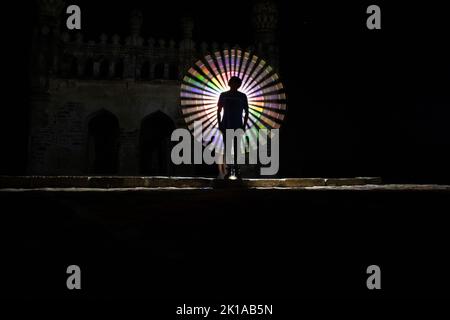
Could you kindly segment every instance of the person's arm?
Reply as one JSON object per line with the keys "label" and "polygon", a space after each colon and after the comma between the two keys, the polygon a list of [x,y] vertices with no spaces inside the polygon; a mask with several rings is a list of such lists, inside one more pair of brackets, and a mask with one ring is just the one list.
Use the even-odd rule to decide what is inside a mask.
{"label": "person's arm", "polygon": [[244,120],[243,127],[244,131],[246,129],[249,115],[249,109],[247,96],[245,94],[244,111]]}

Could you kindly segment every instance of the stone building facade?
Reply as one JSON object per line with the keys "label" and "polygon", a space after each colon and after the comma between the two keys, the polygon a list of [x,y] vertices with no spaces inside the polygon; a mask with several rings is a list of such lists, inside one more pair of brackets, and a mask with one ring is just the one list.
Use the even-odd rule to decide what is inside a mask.
{"label": "stone building facade", "polygon": [[[209,44],[203,42],[198,45],[193,39],[194,21],[188,17],[181,19],[182,39],[178,42],[144,37],[142,28],[143,14],[137,10],[130,13],[130,35],[123,40],[119,36],[102,34],[98,41],[86,41],[81,32],[75,35],[65,32],[65,5],[63,0],[38,0],[38,19],[33,35],[32,72],[32,89],[30,119],[29,174],[58,175],[109,174],[132,175],[184,175],[195,174],[193,167],[173,167],[170,163],[170,134],[175,128],[185,126],[180,111],[179,91],[183,73],[200,57],[207,53],[228,46],[215,43]],[[250,49],[266,59],[277,69],[278,63],[278,53],[275,38],[277,19],[276,7],[268,0],[255,3],[253,14],[255,41]]]}

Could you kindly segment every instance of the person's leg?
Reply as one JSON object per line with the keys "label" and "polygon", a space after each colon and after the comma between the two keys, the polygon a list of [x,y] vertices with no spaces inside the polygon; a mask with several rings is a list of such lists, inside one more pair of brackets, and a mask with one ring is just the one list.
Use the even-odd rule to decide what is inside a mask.
{"label": "person's leg", "polygon": [[219,163],[218,165],[219,173],[219,177],[220,179],[224,179],[227,174],[226,161],[226,159],[225,152],[222,156],[222,163]]}
{"label": "person's leg", "polygon": [[222,164],[219,164],[219,175],[223,177],[221,178],[225,178],[226,177],[228,173],[226,161],[226,132],[221,130],[222,138],[224,147],[223,158]]}
{"label": "person's leg", "polygon": [[219,179],[223,179],[225,175],[224,172],[223,168],[223,164],[218,163],[220,164],[218,164],[218,169],[219,173],[217,177]]}
{"label": "person's leg", "polygon": [[238,152],[242,151],[240,149],[240,142],[238,138],[239,137],[235,137],[234,146],[234,151],[235,155],[234,160],[235,158],[234,165],[234,175],[238,178],[240,178],[240,169],[238,161],[239,158],[238,153]]}
{"label": "person's leg", "polygon": [[[236,153],[234,150],[235,145],[234,140],[234,139],[229,140],[225,139],[225,150],[230,152],[231,153],[230,157],[231,161],[231,163],[226,163],[225,167],[227,172],[226,174],[226,178],[228,178],[235,175],[235,171],[236,161],[235,156],[236,158]],[[226,158],[226,151],[225,153],[225,160]],[[226,145],[229,144],[231,145]]]}

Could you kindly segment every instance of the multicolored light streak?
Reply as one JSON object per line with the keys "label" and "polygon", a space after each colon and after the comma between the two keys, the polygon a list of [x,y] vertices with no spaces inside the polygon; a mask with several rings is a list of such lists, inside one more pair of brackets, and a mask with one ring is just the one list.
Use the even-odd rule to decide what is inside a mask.
{"label": "multicolored light streak", "polygon": [[249,120],[246,128],[250,133],[249,143],[251,147],[256,147],[259,129],[279,129],[286,114],[286,96],[284,87],[280,80],[278,75],[267,62],[250,52],[245,52],[240,49],[226,49],[206,56],[194,64],[188,71],[183,80],[181,87],[181,107],[183,115],[189,129],[194,132],[194,121],[201,121],[203,129],[203,137],[202,142],[204,146],[218,145],[219,149],[223,151],[223,143],[221,135],[218,129],[217,114],[217,103],[221,93],[229,90],[228,81],[232,76],[237,76],[243,80],[242,86],[239,90],[247,95],[249,106]]}

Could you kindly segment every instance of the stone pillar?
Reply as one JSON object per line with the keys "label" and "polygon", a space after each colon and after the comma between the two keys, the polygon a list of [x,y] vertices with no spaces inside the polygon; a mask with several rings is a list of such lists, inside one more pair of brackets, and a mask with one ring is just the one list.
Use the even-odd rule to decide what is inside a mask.
{"label": "stone pillar", "polygon": [[278,21],[278,12],[276,4],[270,0],[258,0],[255,4],[253,8],[253,25],[255,32],[256,43],[270,44],[275,43],[277,37],[275,37]]}
{"label": "stone pillar", "polygon": [[98,61],[94,61],[93,64],[93,75],[95,78],[99,77],[100,71],[100,62]]}
{"label": "stone pillar", "polygon": [[123,74],[124,79],[128,79],[130,80],[135,78],[135,60],[136,60],[134,56],[131,56],[127,55],[124,59],[124,76]]}
{"label": "stone pillar", "polygon": [[150,79],[154,79],[155,75],[155,65],[154,63],[150,63],[150,67],[149,76]]}
{"label": "stone pillar", "polygon": [[80,57],[78,60],[77,71],[77,75],[78,77],[82,77],[84,74],[85,58]]}
{"label": "stone pillar", "polygon": [[113,58],[110,62],[109,67],[109,78],[113,78],[115,73],[115,65],[114,60]]}
{"label": "stone pillar", "polygon": [[181,26],[182,30],[183,38],[180,44],[179,55],[180,66],[180,70],[184,70],[188,68],[193,62],[195,54],[195,44],[192,38],[193,36],[194,22],[191,17],[186,16],[181,19]]}
{"label": "stone pillar", "polygon": [[33,34],[31,56],[32,64],[31,68],[32,74],[32,79],[33,91],[36,92],[40,91],[42,92],[47,90],[48,80],[49,76],[56,73],[58,69],[59,53],[59,43],[61,38],[60,34],[61,14],[64,4],[64,0],[38,0],[37,3],[38,14],[37,26]]}
{"label": "stone pillar", "polygon": [[[136,62],[135,77],[137,79],[141,79],[141,70],[143,63],[142,61],[138,61],[140,62]],[[139,60],[141,60],[140,58]]]}
{"label": "stone pillar", "polygon": [[139,138],[138,133],[140,132],[136,129],[121,129],[120,139],[119,162],[119,174],[124,175],[134,175],[139,174],[139,159],[138,154]]}

